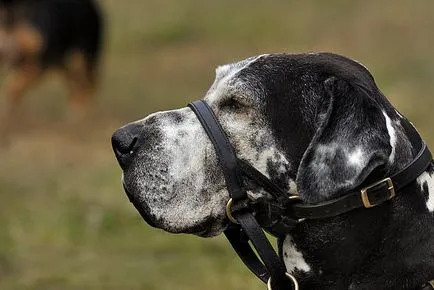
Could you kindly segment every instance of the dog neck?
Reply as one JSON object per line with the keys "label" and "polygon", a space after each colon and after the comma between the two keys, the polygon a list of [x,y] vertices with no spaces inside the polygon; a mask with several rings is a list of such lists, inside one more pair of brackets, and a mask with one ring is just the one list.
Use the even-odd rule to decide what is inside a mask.
{"label": "dog neck", "polygon": [[[308,289],[415,289],[434,277],[434,231],[432,225],[434,221],[433,213],[429,211],[434,195],[433,165],[430,172],[426,172],[414,185],[410,186],[392,203],[372,209],[369,214],[364,210],[324,221],[308,223],[283,240],[282,254],[288,270],[298,274],[301,284]],[[428,193],[428,201],[424,195]]]}
{"label": "dog neck", "polygon": [[280,241],[281,253],[288,271],[297,275],[302,289],[416,289],[434,277],[434,204],[434,162],[428,170],[409,186],[402,190],[394,200],[386,204],[368,210],[364,209],[355,211],[329,219],[314,221],[308,221],[301,225],[292,233]]}

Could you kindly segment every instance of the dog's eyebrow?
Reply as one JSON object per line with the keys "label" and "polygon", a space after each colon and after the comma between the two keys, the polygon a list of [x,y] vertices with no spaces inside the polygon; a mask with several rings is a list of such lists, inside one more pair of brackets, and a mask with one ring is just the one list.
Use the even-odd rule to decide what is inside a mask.
{"label": "dog's eyebrow", "polygon": [[231,102],[242,104],[240,105],[248,106],[252,106],[254,102],[252,96],[251,96],[247,94],[239,93],[232,93],[231,91],[231,93],[223,95],[219,102],[221,105],[228,104],[233,103]]}

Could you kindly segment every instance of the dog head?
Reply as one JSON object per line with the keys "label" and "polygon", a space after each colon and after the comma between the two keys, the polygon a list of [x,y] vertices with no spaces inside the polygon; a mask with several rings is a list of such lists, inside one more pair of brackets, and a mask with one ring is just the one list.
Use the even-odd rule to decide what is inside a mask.
{"label": "dog head", "polygon": [[[210,105],[227,135],[238,157],[247,161],[285,190],[294,194],[299,194],[305,202],[319,202],[339,195],[362,184],[369,177],[405,164],[412,156],[405,145],[409,141],[400,123],[401,118],[378,89],[367,69],[355,61],[329,53],[293,55],[283,54],[257,56],[240,62],[219,67],[216,71],[216,79],[203,99]],[[225,205],[229,198],[223,175],[212,144],[195,115],[188,107],[176,110],[155,113],[141,120],[128,124],[120,129],[112,136],[112,143],[116,156],[123,170],[123,185],[130,199],[145,219],[152,225],[173,233],[191,233],[201,236],[211,236],[219,234],[226,228]],[[267,193],[254,184],[247,184],[250,199],[268,198]]]}

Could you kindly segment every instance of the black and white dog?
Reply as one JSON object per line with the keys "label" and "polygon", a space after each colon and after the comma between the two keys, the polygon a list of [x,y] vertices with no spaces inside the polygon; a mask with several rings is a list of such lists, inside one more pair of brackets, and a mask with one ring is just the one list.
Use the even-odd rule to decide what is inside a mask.
{"label": "black and white dog", "polygon": [[[219,67],[216,71],[216,78],[204,99],[211,107],[229,138],[238,156],[251,164],[289,193],[301,195],[303,202],[314,204],[337,197],[350,190],[401,170],[414,159],[420,147],[420,136],[408,120],[395,110],[377,87],[372,76],[364,66],[345,57],[328,53],[260,55],[240,62]],[[421,285],[434,278],[434,162],[427,171],[391,201],[375,208],[357,210],[331,218],[302,223],[279,243],[287,270],[298,278],[302,289],[419,289]],[[156,113],[121,128],[113,135],[112,142],[116,156],[123,170],[123,184],[131,200],[150,225],[175,233],[189,233],[204,237],[216,236],[223,232],[229,224],[225,214],[225,205],[229,198],[224,179],[212,144],[195,115],[188,107],[177,110]],[[253,184],[248,191],[250,199],[264,198],[265,192]],[[326,94],[325,84],[334,95]]]}

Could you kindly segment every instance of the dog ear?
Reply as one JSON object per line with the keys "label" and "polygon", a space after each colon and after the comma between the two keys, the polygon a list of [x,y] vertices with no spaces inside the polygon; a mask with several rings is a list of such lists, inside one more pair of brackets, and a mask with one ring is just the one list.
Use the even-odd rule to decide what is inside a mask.
{"label": "dog ear", "polygon": [[374,92],[362,85],[344,80],[331,77],[324,82],[324,96],[318,108],[316,121],[318,126],[313,138],[301,161],[297,176],[297,188],[299,193],[306,202],[318,202],[359,187],[373,171],[380,166],[386,165],[392,150],[385,118],[379,104],[371,96]]}

